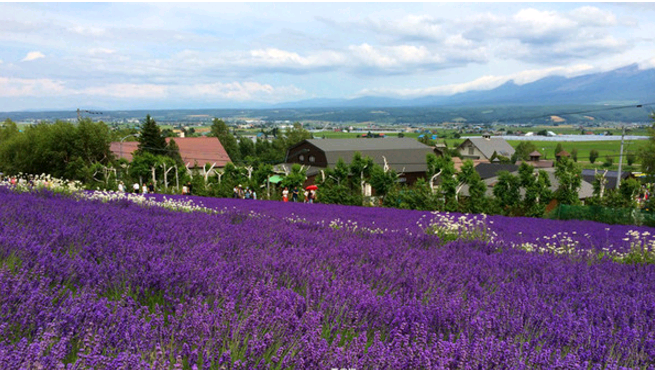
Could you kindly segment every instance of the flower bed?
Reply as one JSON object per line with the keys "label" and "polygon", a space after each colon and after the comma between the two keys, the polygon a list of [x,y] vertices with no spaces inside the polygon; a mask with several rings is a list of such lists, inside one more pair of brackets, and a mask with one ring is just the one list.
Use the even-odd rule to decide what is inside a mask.
{"label": "flower bed", "polygon": [[[462,368],[652,368],[655,348],[655,265],[618,263],[606,258],[560,255],[541,237],[565,232],[590,242],[574,248],[623,252],[631,243],[622,239],[630,229],[587,222],[575,224],[533,219],[479,218],[445,215],[397,210],[190,197],[194,206],[171,200],[162,208],[162,196],[151,197],[159,203],[78,199],[46,192],[19,194],[0,187],[0,369],[40,368],[53,369],[70,364],[75,369],[192,369],[320,369],[343,368],[369,369]],[[531,242],[544,253],[526,252],[526,242]]]}

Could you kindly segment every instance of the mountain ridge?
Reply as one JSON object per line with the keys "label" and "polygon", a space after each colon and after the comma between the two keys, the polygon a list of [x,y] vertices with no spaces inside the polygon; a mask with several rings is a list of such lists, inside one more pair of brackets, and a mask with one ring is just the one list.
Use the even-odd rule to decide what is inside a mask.
{"label": "mountain ridge", "polygon": [[636,63],[609,71],[593,73],[569,78],[562,76],[548,76],[532,82],[519,85],[512,79],[495,88],[488,90],[473,90],[446,96],[440,95],[429,95],[408,99],[388,97],[366,96],[350,99],[327,99],[317,98],[293,102],[278,103],[267,108],[347,108],[358,107],[362,108],[409,107],[489,105],[500,104],[511,105],[576,104],[600,104],[619,101],[623,102],[646,103],[655,101],[655,68],[641,69]]}

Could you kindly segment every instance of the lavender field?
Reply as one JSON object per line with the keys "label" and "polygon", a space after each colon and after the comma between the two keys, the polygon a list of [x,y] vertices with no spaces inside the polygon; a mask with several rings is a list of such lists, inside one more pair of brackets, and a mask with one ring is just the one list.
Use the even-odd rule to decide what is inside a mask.
{"label": "lavender field", "polygon": [[0,186],[0,369],[556,369],[655,369],[655,270],[651,229],[583,222],[435,214],[402,210],[208,198],[155,196],[148,201],[103,194],[67,196],[45,192],[18,193]]}

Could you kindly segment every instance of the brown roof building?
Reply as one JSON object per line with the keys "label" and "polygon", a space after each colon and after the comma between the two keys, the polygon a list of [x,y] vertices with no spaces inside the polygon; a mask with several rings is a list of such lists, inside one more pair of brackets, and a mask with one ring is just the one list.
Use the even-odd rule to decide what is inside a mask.
{"label": "brown roof building", "polygon": [[[185,164],[189,163],[193,167],[197,166],[201,167],[207,164],[211,165],[215,163],[217,168],[221,168],[231,161],[227,153],[219,141],[217,137],[192,137],[188,138],[173,138],[180,149],[180,154]],[[132,153],[138,149],[138,142],[134,141],[128,142],[112,142],[110,148],[117,157],[132,161]],[[168,143],[171,138],[165,139]]]}
{"label": "brown roof building", "polygon": [[[355,152],[360,152],[363,157],[369,156],[378,164],[383,167],[385,157],[389,167],[400,174],[399,181],[411,184],[419,177],[424,177],[427,170],[427,154],[433,153],[433,149],[411,138],[385,138],[381,139],[307,139],[288,149],[285,162],[289,164],[295,163],[309,165],[315,170],[335,166],[340,157],[347,164],[351,162]],[[309,171],[307,177],[311,177]]]}

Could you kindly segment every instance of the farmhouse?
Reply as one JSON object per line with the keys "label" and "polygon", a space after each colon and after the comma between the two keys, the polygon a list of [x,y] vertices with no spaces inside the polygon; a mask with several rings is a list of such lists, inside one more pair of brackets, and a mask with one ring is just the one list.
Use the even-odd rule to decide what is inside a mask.
{"label": "farmhouse", "polygon": [[463,143],[459,145],[457,149],[460,153],[463,159],[476,159],[489,161],[493,155],[494,152],[501,156],[509,158],[514,154],[515,150],[505,139],[498,137],[492,137],[489,135],[484,135],[481,137],[474,137],[466,139]]}
{"label": "farmhouse", "polygon": [[[605,188],[608,189],[612,189],[616,188],[617,183],[618,171],[612,171],[589,169],[583,169],[581,175],[584,180],[592,184],[596,181],[595,177],[597,173],[601,175],[605,172],[605,177],[606,181]],[[622,171],[621,176],[621,181],[629,178],[636,178],[633,174],[629,172]]]}
{"label": "farmhouse", "polygon": [[399,181],[413,184],[419,177],[424,177],[427,170],[426,155],[434,152],[432,147],[423,144],[411,138],[386,138],[382,139],[307,139],[288,149],[285,162],[289,165],[296,163],[312,167],[313,171],[308,171],[308,177],[316,176],[318,170],[330,167],[334,167],[340,157],[346,163],[350,163],[355,153],[360,152],[363,157],[371,157],[375,163],[381,166],[385,166],[385,158],[388,166],[399,174]]}
{"label": "farmhouse", "polygon": [[[227,153],[219,141],[217,137],[193,137],[189,138],[173,138],[180,149],[180,154],[185,164],[189,164],[191,168],[198,167],[202,167],[206,164],[211,165],[216,163],[215,168],[221,168],[231,161]],[[110,148],[117,157],[132,161],[132,153],[136,151],[138,147],[138,142],[132,141],[130,142],[112,142]],[[170,138],[165,140],[169,142]]]}
{"label": "farmhouse", "polygon": [[[593,188],[592,184],[582,179],[580,188],[578,192],[578,196],[580,200],[584,200],[593,196]],[[553,193],[559,188],[560,184],[559,180],[555,175],[555,168],[542,168],[547,174],[551,184],[550,189]],[[483,180],[487,187],[486,195],[493,198],[493,187],[499,182],[499,176],[496,174],[495,176],[487,178]],[[463,185],[459,194],[462,196],[469,196],[468,189],[468,185]],[[511,172],[511,174],[515,176],[519,175],[518,171]],[[525,189],[521,188],[521,196],[525,195]]]}

